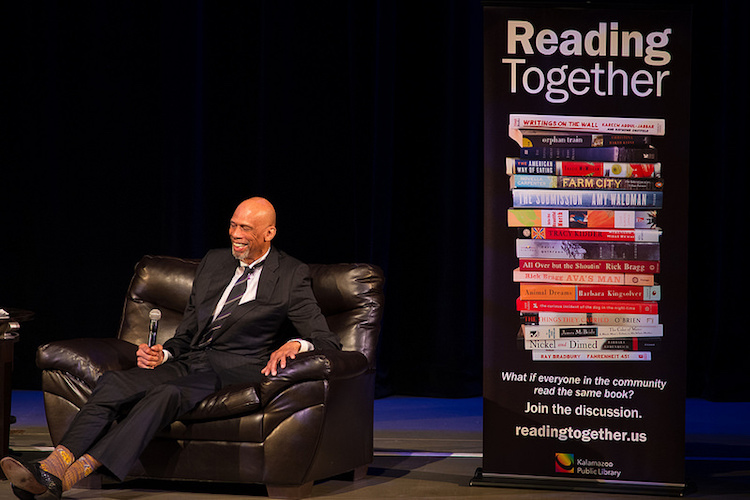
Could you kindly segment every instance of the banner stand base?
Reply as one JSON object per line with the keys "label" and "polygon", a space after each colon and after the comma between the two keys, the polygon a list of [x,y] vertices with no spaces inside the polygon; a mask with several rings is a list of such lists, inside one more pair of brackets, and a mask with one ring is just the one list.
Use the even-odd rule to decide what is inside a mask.
{"label": "banner stand base", "polygon": [[483,486],[517,488],[578,491],[671,496],[680,497],[686,495],[687,484],[603,480],[594,480],[574,478],[563,478],[539,476],[490,473],[484,472],[481,468],[477,468],[474,476],[469,486]]}

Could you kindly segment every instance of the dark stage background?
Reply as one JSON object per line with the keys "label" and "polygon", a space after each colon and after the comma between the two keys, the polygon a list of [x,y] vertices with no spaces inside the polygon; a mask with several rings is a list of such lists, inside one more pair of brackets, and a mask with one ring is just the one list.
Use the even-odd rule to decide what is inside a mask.
{"label": "dark stage background", "polygon": [[[39,377],[33,361],[36,346],[56,338],[113,336],[134,264],[146,253],[196,258],[227,241],[227,222],[238,201],[257,194],[273,200],[279,212],[277,246],[307,262],[370,261],[386,271],[386,313],[379,351],[378,393],[462,398],[481,394],[482,250],[482,26],[480,1],[225,2],[181,1],[16,2],[3,13],[11,37],[4,47],[0,232],[0,306],[34,310],[36,319],[23,325],[21,341],[16,346],[14,389],[39,389]],[[694,4],[692,103],[691,178],[688,363],[689,395],[721,400],[750,400],[750,378],[744,346],[748,328],[737,312],[745,308],[744,286],[748,278],[744,214],[748,179],[746,151],[748,4],[721,0]]]}

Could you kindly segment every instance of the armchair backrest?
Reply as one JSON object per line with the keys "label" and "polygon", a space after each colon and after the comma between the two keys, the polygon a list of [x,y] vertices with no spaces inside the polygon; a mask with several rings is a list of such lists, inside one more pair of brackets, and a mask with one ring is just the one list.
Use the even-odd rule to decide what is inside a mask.
{"label": "armchair backrest", "polygon": [[[367,356],[371,370],[375,365],[375,350],[380,330],[384,303],[383,287],[384,277],[381,269],[371,264],[309,264],[313,291],[331,330],[338,335],[344,350],[359,351]],[[146,255],[136,266],[128,291],[123,310],[118,338],[136,344],[145,342],[148,334],[149,312],[157,307],[162,313],[158,333],[158,342],[162,343],[172,336],[180,322],[189,297],[199,260]]]}

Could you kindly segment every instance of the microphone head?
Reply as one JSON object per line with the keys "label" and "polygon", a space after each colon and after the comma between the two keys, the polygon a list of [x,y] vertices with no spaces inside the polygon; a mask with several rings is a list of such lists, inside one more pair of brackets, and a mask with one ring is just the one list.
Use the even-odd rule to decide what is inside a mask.
{"label": "microphone head", "polygon": [[152,309],[149,313],[149,319],[153,321],[157,321],[161,319],[162,314],[160,310],[158,309]]}

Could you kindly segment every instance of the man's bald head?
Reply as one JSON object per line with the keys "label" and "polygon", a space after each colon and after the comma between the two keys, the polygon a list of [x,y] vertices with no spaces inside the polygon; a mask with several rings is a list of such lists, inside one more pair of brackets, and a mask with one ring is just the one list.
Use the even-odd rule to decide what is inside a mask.
{"label": "man's bald head", "polygon": [[232,245],[232,251],[235,257],[249,264],[263,256],[270,247],[271,241],[276,233],[276,213],[274,207],[266,198],[254,197],[241,202],[236,209],[231,219],[229,232]]}

